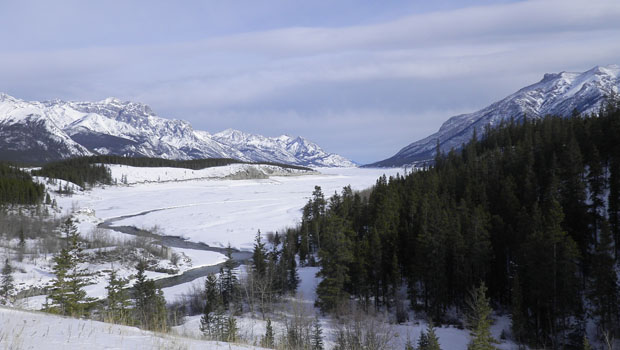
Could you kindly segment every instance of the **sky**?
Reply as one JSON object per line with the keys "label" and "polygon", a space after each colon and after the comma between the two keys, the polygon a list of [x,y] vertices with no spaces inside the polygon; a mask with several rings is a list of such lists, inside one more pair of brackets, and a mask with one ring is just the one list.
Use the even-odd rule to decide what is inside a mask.
{"label": "sky", "polygon": [[147,104],[161,117],[188,120],[194,128],[214,133],[230,128],[270,136],[285,134],[305,137],[327,150],[364,164],[388,158],[410,143],[434,133],[451,116],[475,111],[541,79],[546,72],[585,71],[597,65],[620,64],[620,0],[447,1],[304,0],[102,1],[57,1],[1,0],[0,5],[0,91],[24,100],[47,100],[98,101],[110,96]]}

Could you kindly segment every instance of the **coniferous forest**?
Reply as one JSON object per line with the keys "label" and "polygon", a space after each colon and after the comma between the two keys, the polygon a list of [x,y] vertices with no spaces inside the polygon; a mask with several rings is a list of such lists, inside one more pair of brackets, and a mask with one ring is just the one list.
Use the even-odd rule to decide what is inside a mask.
{"label": "coniferous forest", "polygon": [[617,334],[619,325],[618,286],[616,271],[620,233],[620,114],[617,109],[608,109],[595,116],[549,117],[533,120],[524,117],[485,131],[482,137],[475,136],[462,150],[438,155],[432,166],[400,176],[378,179],[373,190],[355,193],[348,187],[327,199],[318,186],[303,211],[303,220],[298,232],[298,251],[302,264],[314,264],[317,255],[322,280],[317,289],[317,304],[324,312],[337,312],[340,305],[354,298],[366,308],[386,308],[394,311],[401,322],[407,317],[406,308],[410,307],[438,323],[459,323],[467,309],[467,301],[471,291],[485,283],[494,310],[511,314],[513,336],[519,343],[548,348],[582,348],[587,320],[593,320],[601,337]]}
{"label": "coniferous forest", "polygon": [[0,205],[9,204],[36,204],[42,200],[44,193],[44,186],[40,184],[35,183],[30,175],[13,166],[4,163],[0,163]]}

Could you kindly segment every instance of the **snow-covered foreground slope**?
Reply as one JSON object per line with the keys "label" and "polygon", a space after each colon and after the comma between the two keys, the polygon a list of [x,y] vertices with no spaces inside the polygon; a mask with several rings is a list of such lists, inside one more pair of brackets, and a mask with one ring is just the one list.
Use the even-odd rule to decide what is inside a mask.
{"label": "snow-covered foreground slope", "polygon": [[[403,169],[319,168],[320,174],[301,176],[272,176],[267,179],[235,180],[197,180],[178,182],[152,183],[137,184],[129,186],[109,186],[59,199],[60,205],[66,208],[76,207],[86,207],[94,209],[97,217],[104,220],[122,216],[137,215],[117,222],[115,224],[149,228],[157,225],[164,234],[185,237],[193,241],[202,242],[216,246],[225,246],[229,243],[234,247],[250,250],[256,232],[260,229],[264,233],[277,231],[300,222],[302,208],[307,202],[315,186],[321,186],[326,197],[330,196],[336,191],[340,192],[344,186],[350,185],[355,190],[365,189],[375,184],[378,177],[384,174],[394,175]],[[146,169],[132,169],[134,173],[151,172],[154,168]]]}
{"label": "snow-covered foreground slope", "polygon": [[113,349],[217,349],[237,350],[260,349],[252,346],[200,340],[182,337],[172,334],[162,334],[146,331],[133,327],[122,326],[88,320],[60,317],[42,313],[22,311],[0,307],[0,347],[6,349],[36,349],[59,350],[72,349],[80,350]]}

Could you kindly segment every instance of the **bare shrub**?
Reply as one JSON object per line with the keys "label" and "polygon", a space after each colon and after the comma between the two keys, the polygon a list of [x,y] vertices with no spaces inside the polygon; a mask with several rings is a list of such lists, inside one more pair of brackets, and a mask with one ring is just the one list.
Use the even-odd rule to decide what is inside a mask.
{"label": "bare shrub", "polygon": [[348,309],[341,310],[335,325],[336,332],[335,336],[338,349],[347,350],[367,349],[368,350],[383,350],[390,349],[392,340],[395,336],[395,332],[392,326],[384,315],[378,314],[367,313],[360,309],[352,302]]}

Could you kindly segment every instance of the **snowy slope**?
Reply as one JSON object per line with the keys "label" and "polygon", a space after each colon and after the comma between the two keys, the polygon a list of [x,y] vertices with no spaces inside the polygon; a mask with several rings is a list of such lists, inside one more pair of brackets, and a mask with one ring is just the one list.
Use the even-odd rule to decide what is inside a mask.
{"label": "snowy slope", "polygon": [[564,116],[570,116],[574,110],[584,114],[596,113],[608,97],[617,94],[620,88],[620,65],[610,65],[605,67],[595,67],[583,73],[564,72],[553,74],[545,74],[542,80],[532,85],[528,86],[501,100],[485,108],[473,113],[455,116],[446,121],[440,128],[438,132],[405,147],[392,157],[382,161],[369,165],[383,167],[398,166],[427,161],[433,158],[438,140],[442,151],[446,152],[453,148],[458,148],[464,143],[470,140],[475,130],[481,135],[486,125],[497,126],[500,122],[514,118],[519,121],[525,115],[529,118],[540,118],[550,114]]}
{"label": "snowy slope", "polygon": [[261,349],[253,346],[230,344],[230,343],[206,341],[178,336],[173,334],[163,334],[146,331],[133,327],[116,325],[88,320],[62,317],[36,312],[30,312],[0,307],[0,347],[7,349],[41,349],[58,350],[73,349],[79,350],[86,349],[92,350],[103,349],[215,349],[238,350]]}
{"label": "snowy slope", "polygon": [[[246,161],[273,162],[312,166],[354,166],[351,162],[338,155],[326,153],[319,146],[300,137],[294,138],[286,136],[271,138],[229,130],[213,135],[205,131],[195,130],[187,121],[160,118],[147,105],[110,98],[96,102],[69,102],[58,100],[39,102],[28,102],[0,93],[0,134],[6,137],[0,143],[0,155],[9,152],[12,158],[22,157],[24,161],[41,161],[93,154],[107,154],[156,157],[171,159],[191,159],[219,157],[240,159]],[[33,153],[40,156],[32,160]]]}

